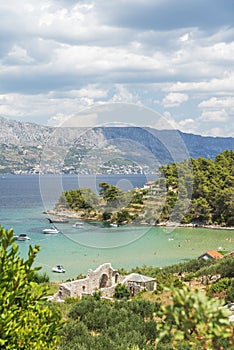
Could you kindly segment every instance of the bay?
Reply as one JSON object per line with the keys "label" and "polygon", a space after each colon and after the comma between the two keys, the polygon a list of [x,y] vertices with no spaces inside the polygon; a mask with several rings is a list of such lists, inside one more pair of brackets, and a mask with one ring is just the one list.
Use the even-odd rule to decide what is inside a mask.
{"label": "bay", "polygon": [[[41,272],[46,272],[52,281],[59,281],[74,278],[81,273],[86,274],[89,268],[94,269],[104,262],[110,262],[114,268],[123,267],[127,269],[145,264],[160,267],[196,258],[205,251],[221,247],[229,251],[234,249],[234,230],[225,230],[198,228],[169,228],[131,225],[118,227],[107,227],[99,223],[85,222],[83,228],[77,229],[73,227],[75,220],[71,220],[66,224],[56,224],[60,231],[60,234],[43,234],[42,230],[49,227],[47,217],[42,211],[52,208],[58,199],[61,190],[68,190],[74,188],[86,186],[98,190],[98,183],[104,181],[117,185],[121,185],[124,190],[134,187],[142,187],[149,179],[142,175],[112,175],[84,176],[80,178],[70,175],[59,177],[47,175],[43,184],[39,175],[5,175],[0,178],[0,223],[5,229],[13,228],[16,234],[27,233],[32,240],[28,241],[18,242],[21,255],[26,258],[29,245],[40,244],[40,251],[36,259],[36,265],[41,266]],[[56,274],[51,271],[52,265],[62,264],[67,269],[65,274]]]}

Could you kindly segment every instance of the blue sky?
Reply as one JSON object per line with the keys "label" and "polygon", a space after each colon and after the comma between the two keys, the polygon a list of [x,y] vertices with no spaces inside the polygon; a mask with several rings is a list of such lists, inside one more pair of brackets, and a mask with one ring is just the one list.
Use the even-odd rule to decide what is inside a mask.
{"label": "blue sky", "polygon": [[[75,117],[81,110],[108,103],[126,103],[148,108],[160,114],[173,128],[197,134],[219,136],[234,136],[234,2],[230,0],[87,0],[80,1],[65,0],[9,0],[0,2],[0,116],[16,120],[33,122],[49,125],[61,125],[66,119]],[[143,122],[136,119],[136,124]]]}

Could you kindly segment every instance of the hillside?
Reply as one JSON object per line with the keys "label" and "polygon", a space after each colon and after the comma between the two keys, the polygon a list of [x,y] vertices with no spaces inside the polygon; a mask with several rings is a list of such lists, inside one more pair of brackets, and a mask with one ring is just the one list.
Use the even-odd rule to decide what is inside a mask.
{"label": "hillside", "polygon": [[184,160],[191,157],[195,158],[202,157],[214,159],[216,155],[227,149],[234,150],[234,138],[216,137],[206,137],[198,135],[188,134],[175,130],[158,130],[150,128],[130,127],[97,127],[92,129],[72,128],[54,128],[26,122],[21,122],[0,118],[0,173],[35,173],[39,172],[50,173],[104,173],[129,173],[154,172],[159,166]]}
{"label": "hillside", "polygon": [[203,158],[194,159],[190,159],[193,169],[192,173],[188,167],[187,161],[162,166],[159,170],[161,176],[154,181],[148,182],[142,189],[136,188],[129,191],[125,192],[115,186],[105,182],[99,183],[99,197],[89,189],[85,188],[74,189],[63,192],[60,198],[59,203],[54,213],[59,215],[68,209],[67,215],[75,213],[84,219],[120,224],[132,223],[139,224],[165,224],[169,222],[190,225],[217,225],[225,227],[229,227],[234,226],[233,204],[234,192],[234,151],[225,151],[216,156],[214,161]]}

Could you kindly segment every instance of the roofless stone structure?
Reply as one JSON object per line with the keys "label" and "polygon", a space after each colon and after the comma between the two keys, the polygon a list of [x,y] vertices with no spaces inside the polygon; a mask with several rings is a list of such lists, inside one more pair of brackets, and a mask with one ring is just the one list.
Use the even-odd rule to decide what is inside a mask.
{"label": "roofless stone structure", "polygon": [[90,269],[88,272],[87,277],[82,279],[77,280],[63,283],[59,286],[59,291],[51,298],[56,301],[62,301],[68,297],[80,297],[87,295],[92,295],[95,291],[100,291],[103,297],[112,297],[114,294],[115,288],[117,284],[124,284],[128,286],[131,292],[132,296],[136,294],[143,289],[154,290],[156,289],[156,282],[153,278],[137,274],[131,274],[127,276],[122,276],[112,267],[110,263],[104,263],[95,270]]}

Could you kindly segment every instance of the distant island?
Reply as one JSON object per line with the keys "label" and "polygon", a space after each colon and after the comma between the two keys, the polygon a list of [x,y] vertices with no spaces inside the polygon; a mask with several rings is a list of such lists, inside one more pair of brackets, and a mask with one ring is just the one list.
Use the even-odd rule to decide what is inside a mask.
{"label": "distant island", "polygon": [[159,130],[134,126],[126,127],[64,128],[56,128],[25,122],[19,122],[0,117],[0,173],[25,174],[88,174],[92,173],[107,174],[126,174],[155,173],[161,165],[165,165],[189,159],[202,157],[213,160],[218,154],[226,150],[234,150],[234,137],[207,137],[191,134],[187,134],[177,130]]}
{"label": "distant island", "polygon": [[165,225],[171,222],[192,226],[211,225],[222,227],[230,227],[234,226],[234,152],[231,150],[226,150],[218,155],[212,160],[201,157],[197,159],[191,159],[176,163],[161,166],[158,173],[158,178],[154,181],[148,183],[142,188],[136,188],[129,191],[125,192],[115,186],[105,182],[99,183],[99,197],[87,188],[73,189],[62,193],[60,197],[59,202],[50,213],[58,215],[71,216],[87,220],[93,220],[116,225],[127,224]]}

